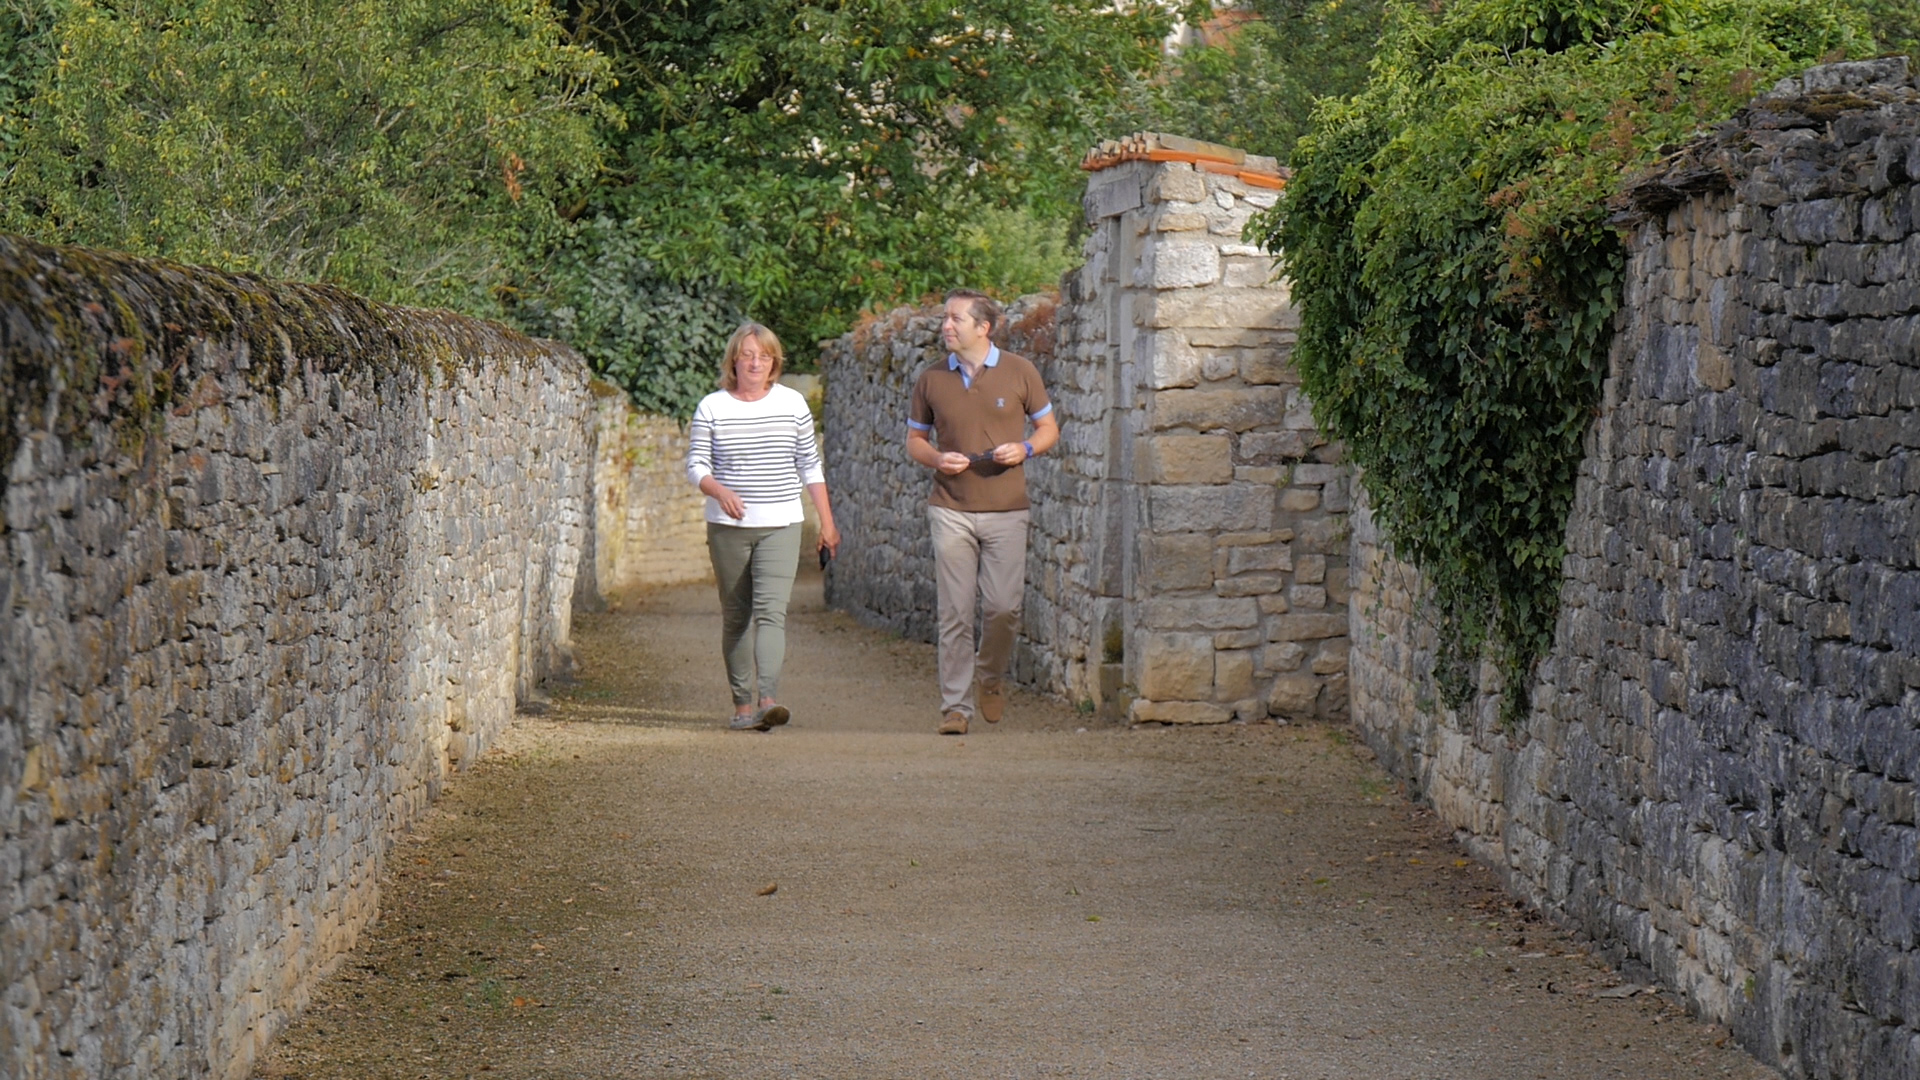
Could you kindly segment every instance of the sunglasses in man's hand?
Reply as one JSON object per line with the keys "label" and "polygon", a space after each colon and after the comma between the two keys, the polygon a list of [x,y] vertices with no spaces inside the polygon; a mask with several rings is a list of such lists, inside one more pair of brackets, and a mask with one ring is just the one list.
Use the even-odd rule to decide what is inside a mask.
{"label": "sunglasses in man's hand", "polygon": [[985,452],[976,454],[968,454],[967,457],[970,465],[976,465],[990,463],[994,463],[994,451],[990,450]]}

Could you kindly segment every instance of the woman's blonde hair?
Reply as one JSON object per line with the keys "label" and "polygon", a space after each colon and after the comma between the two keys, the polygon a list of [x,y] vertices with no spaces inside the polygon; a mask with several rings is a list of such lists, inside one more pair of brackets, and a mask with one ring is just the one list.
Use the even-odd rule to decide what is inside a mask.
{"label": "woman's blonde hair", "polygon": [[744,343],[749,336],[754,337],[762,349],[771,355],[773,361],[768,383],[776,382],[784,370],[784,350],[777,336],[767,326],[748,321],[735,330],[727,342],[720,368],[720,386],[729,391],[737,390],[735,365]]}

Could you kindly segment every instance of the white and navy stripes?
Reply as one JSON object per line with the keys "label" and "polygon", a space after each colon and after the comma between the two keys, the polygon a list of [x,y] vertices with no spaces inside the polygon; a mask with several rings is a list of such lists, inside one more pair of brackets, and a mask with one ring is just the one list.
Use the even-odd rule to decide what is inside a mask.
{"label": "white and navy stripes", "polygon": [[802,521],[804,486],[825,481],[814,433],[814,422],[803,396],[791,388],[776,383],[764,397],[752,402],[742,401],[724,390],[707,395],[697,407],[690,426],[686,476],[696,487],[706,475],[712,475],[741,498],[747,513],[741,520],[728,516],[712,496],[706,499],[705,521],[744,527],[779,527]]}

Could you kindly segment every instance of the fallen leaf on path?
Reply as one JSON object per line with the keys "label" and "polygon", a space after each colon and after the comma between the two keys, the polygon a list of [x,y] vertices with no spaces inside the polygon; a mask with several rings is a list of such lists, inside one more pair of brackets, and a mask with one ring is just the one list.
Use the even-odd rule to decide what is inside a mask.
{"label": "fallen leaf on path", "polygon": [[777,883],[771,883],[758,891],[756,895],[761,896],[767,896],[776,893],[778,889]]}

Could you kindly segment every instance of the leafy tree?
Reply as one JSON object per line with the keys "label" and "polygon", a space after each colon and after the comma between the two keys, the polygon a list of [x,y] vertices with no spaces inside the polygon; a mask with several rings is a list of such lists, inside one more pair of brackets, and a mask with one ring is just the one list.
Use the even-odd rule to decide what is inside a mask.
{"label": "leafy tree", "polygon": [[1530,665],[1549,643],[1558,601],[1565,525],[1584,435],[1598,397],[1613,315],[1620,301],[1625,253],[1603,206],[1628,174],[1650,163],[1662,147],[1726,116],[1769,81],[1824,59],[1870,50],[1859,13],[1830,0],[1463,0],[1438,9],[1395,2],[1368,85],[1355,98],[1323,101],[1293,159],[1298,170],[1280,206],[1256,228],[1282,257],[1303,319],[1295,358],[1322,425],[1349,444],[1391,545],[1426,573],[1443,619],[1442,687],[1455,704],[1471,693],[1473,663],[1488,645],[1506,675],[1508,717],[1523,709]]}
{"label": "leafy tree", "polygon": [[594,96],[606,65],[589,51],[565,42],[545,0],[52,0],[10,9],[8,70],[34,77],[32,104],[7,118],[0,226],[48,240],[91,244],[282,277],[333,281],[383,300],[448,306],[482,314],[500,311],[497,293],[561,231],[554,200],[593,182],[600,162],[595,116],[615,121]]}
{"label": "leafy tree", "polygon": [[[1362,88],[1381,27],[1381,0],[1256,0],[1248,5],[1216,8],[1206,41],[1183,47],[1166,68],[1128,84],[1109,122],[1110,130],[1158,130],[1222,143],[1287,161],[1297,138],[1306,130],[1315,101],[1321,97],[1350,95]],[[1253,17],[1234,20],[1236,12]]]}
{"label": "leafy tree", "polygon": [[1867,15],[1874,39],[1882,52],[1912,55],[1920,54],[1920,4],[1913,0],[1853,0],[1853,5]]}
{"label": "leafy tree", "polygon": [[553,253],[540,291],[526,295],[515,312],[516,319],[531,332],[568,341],[608,380],[625,388],[638,408],[659,414],[686,417],[717,383],[717,364],[729,335],[745,317],[734,294],[708,280],[671,280],[644,254],[637,234],[602,216],[585,223]]}
{"label": "leafy tree", "polygon": [[973,259],[996,246],[1004,269],[1007,239],[993,227],[1024,211],[1041,220],[1066,218],[1083,182],[1075,166],[1122,81],[1155,64],[1169,14],[1155,5],[1112,5],[1103,0],[990,0],[960,7],[931,0],[575,0],[565,8],[575,41],[606,53],[620,84],[608,94],[629,122],[614,138],[612,182],[593,199],[593,211],[617,223],[622,242],[672,281],[702,281],[727,291],[796,346],[842,331],[863,306],[901,301],[980,276]]}

